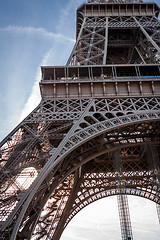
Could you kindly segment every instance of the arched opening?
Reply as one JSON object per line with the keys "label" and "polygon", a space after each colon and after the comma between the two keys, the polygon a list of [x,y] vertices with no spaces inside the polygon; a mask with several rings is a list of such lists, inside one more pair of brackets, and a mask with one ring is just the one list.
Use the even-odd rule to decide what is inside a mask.
{"label": "arched opening", "polygon": [[[38,219],[35,210],[33,213],[32,209],[33,205],[31,207],[31,215],[34,219],[33,224],[37,218],[37,226],[32,224],[33,228],[32,229],[36,231],[32,234],[38,234],[37,239],[42,239],[43,236],[58,239],[63,231],[66,225],[73,216],[86,205],[87,201],[91,195],[94,197],[98,191],[97,197],[99,199],[103,197],[119,194],[115,183],[118,182],[117,175],[114,174],[114,164],[110,164],[111,160],[105,157],[105,161],[103,161],[103,158],[99,159],[97,157],[108,152],[112,152],[118,150],[118,148],[122,148],[122,144],[129,147],[133,145],[139,145],[150,142],[150,131],[156,128],[158,121],[145,121],[147,122],[140,121],[140,123],[128,125],[128,124],[117,128],[118,133],[120,132],[124,133],[124,131],[130,134],[129,139],[127,134],[115,135],[115,129],[108,131],[102,129],[102,131],[98,128],[98,133],[88,131],[89,137],[87,136],[85,140],[80,140],[76,134],[71,137],[71,141],[75,141],[74,145],[68,146],[68,141],[65,146],[69,148],[67,152],[62,152],[63,156],[59,153],[58,157],[62,159],[65,158],[55,172],[55,179],[61,180],[61,182],[55,180],[54,184],[49,187],[47,186],[45,193],[45,200],[40,209],[42,209],[46,202],[49,197],[53,200],[47,205],[46,203],[47,212],[45,211],[39,212]],[[156,202],[160,201],[156,195],[157,184],[153,191],[141,189],[144,186],[140,176],[140,186],[135,187],[136,181],[131,182],[127,175],[125,174],[129,181],[128,182],[127,194],[130,194],[144,196]],[[99,183],[101,186],[101,181],[98,181],[98,186],[95,186],[95,177],[99,176],[102,171],[105,178],[104,186],[99,187]],[[138,160],[138,162],[143,162],[143,154],[137,157],[137,151],[132,153],[132,150],[131,152]],[[82,183],[76,180],[76,174],[80,174],[84,180]],[[19,232],[19,235],[26,234],[28,225],[26,225],[23,232]],[[136,164],[135,169],[137,174],[137,166],[141,174],[141,167]],[[79,185],[77,191],[73,191],[76,183]],[[97,151],[95,147],[95,142],[98,149],[100,143],[102,148]],[[68,200],[71,207],[74,203],[73,209],[68,209]],[[89,185],[84,185],[88,190],[84,192],[83,185],[89,183]],[[150,186],[146,181],[145,177],[144,182],[146,187]],[[71,192],[73,192],[78,195],[72,198]],[[126,165],[128,174],[130,174],[130,168]],[[108,186],[111,194],[103,195],[108,192]],[[83,168],[81,173],[77,171],[82,167]],[[66,211],[67,207],[68,216],[64,216]],[[91,174],[88,177],[88,169]],[[112,174],[111,175],[104,174],[108,172]],[[68,183],[72,185],[68,189]],[[127,151],[127,156],[131,154],[129,150],[129,154]],[[94,164],[90,166],[92,160]],[[143,130],[147,128],[148,132]],[[107,165],[104,164],[107,159]],[[120,139],[116,139],[118,135]],[[94,188],[94,192],[90,187]],[[54,236],[54,232],[58,237]],[[146,133],[148,137],[144,136]],[[54,195],[51,194],[55,191]],[[142,134],[140,139],[140,133]],[[60,175],[62,171],[63,175]],[[95,175],[96,172],[99,175]],[[40,178],[41,174],[40,174],[38,179]],[[75,202],[71,201],[75,199]],[[108,183],[112,186],[109,186]],[[129,161],[131,161],[130,157]]]}
{"label": "arched opening", "polygon": [[[121,239],[120,227],[118,211],[117,200],[117,196],[110,196],[112,197],[107,197],[94,202],[90,204],[81,210],[70,222],[62,234],[60,240],[91,240],[89,239],[96,240],[100,239],[104,240],[108,239],[117,240]],[[140,197],[132,196],[128,196],[130,211],[131,220],[134,240],[140,240],[147,239],[158,240],[160,237],[160,232],[158,220],[155,203],[149,200]]]}

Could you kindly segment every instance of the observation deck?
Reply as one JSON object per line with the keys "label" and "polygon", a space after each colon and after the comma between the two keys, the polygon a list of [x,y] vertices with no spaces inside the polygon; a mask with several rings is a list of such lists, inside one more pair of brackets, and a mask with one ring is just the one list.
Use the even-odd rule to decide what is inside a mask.
{"label": "observation deck", "polygon": [[40,83],[40,87],[41,91],[42,99],[63,98],[80,98],[101,97],[99,98],[108,97],[118,97],[122,96],[124,97],[133,96],[137,97],[144,96],[159,96],[160,86],[160,64],[148,64],[144,65],[140,64],[131,64],[129,65],[107,65],[75,66],[61,66],[57,67],[47,66],[42,67],[42,79]]}

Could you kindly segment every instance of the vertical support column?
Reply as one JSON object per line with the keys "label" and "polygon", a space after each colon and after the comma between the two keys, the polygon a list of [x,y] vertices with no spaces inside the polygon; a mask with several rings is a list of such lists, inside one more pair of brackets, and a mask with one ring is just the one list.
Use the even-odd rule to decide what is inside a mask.
{"label": "vertical support column", "polygon": [[133,18],[141,30],[148,40],[149,42],[150,40],[150,42],[158,52],[159,54],[160,52],[160,48],[152,38],[146,31],[136,18],[137,17],[133,17]]}
{"label": "vertical support column", "polygon": [[91,54],[91,52],[93,45],[95,34],[96,30],[95,32],[96,28],[96,26],[94,26],[92,32],[90,42],[89,42],[87,55],[85,61],[84,59],[85,65],[87,65]]}
{"label": "vertical support column", "polygon": [[65,209],[64,207],[63,212],[56,228],[56,230],[52,239],[59,240],[61,236],[65,226],[67,218],[69,217],[69,214],[75,199],[79,190],[81,182],[83,178],[81,175],[81,171],[82,169],[80,168],[75,171],[75,179],[74,184],[69,197],[66,204]]}
{"label": "vertical support column", "polygon": [[105,33],[105,37],[104,50],[103,63],[104,66],[106,63],[107,54],[108,42],[108,17],[106,17],[106,22]]}
{"label": "vertical support column", "polygon": [[160,225],[160,205],[158,204],[156,204],[157,212],[159,223]]}
{"label": "vertical support column", "polygon": [[[78,44],[82,34],[82,30],[83,31],[86,20],[86,17],[85,19],[84,17],[83,22],[81,26],[80,33],[79,31],[78,38],[77,37],[76,42],[70,56],[67,62],[66,66],[71,65],[71,61],[75,53],[76,48]],[[74,65],[76,65],[75,63]]]}
{"label": "vertical support column", "polygon": [[141,59],[144,64],[146,64],[146,62],[143,57],[141,53],[137,47],[135,47],[135,48]]}
{"label": "vertical support column", "polygon": [[130,217],[128,200],[127,195],[124,194],[124,192],[123,179],[122,160],[120,152],[116,151],[114,154],[115,170],[117,173],[118,185],[118,189],[119,195],[117,195],[118,206],[120,223],[122,240],[133,240],[133,237],[131,223]]}
{"label": "vertical support column", "polygon": [[[160,188],[160,178],[159,173],[160,175],[159,164],[159,153],[156,145],[147,145],[146,147],[146,151],[147,157],[150,167],[151,171],[153,171],[155,181],[158,186],[156,187]],[[159,222],[160,224],[160,205],[158,204],[156,204],[157,212]]]}
{"label": "vertical support column", "polygon": [[119,213],[120,222],[121,230],[122,240],[133,240],[132,230],[130,217],[129,208],[128,200],[127,195],[123,195],[121,194],[117,196],[118,205]]}

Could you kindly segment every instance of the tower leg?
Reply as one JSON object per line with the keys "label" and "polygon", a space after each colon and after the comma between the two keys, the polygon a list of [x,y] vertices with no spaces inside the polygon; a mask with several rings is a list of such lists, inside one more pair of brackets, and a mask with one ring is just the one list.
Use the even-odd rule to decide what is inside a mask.
{"label": "tower leg", "polygon": [[159,223],[160,225],[160,205],[158,204],[156,204],[157,212]]}
{"label": "tower leg", "polygon": [[122,240],[133,240],[133,237],[131,223],[129,211],[128,199],[126,195],[123,195],[121,194],[117,196],[117,198],[119,214],[120,223],[121,231]]}
{"label": "tower leg", "polygon": [[127,195],[124,195],[124,187],[122,183],[123,177],[123,166],[121,153],[118,151],[117,150],[114,154],[114,157],[115,169],[117,173],[118,187],[119,196],[118,194],[117,197],[118,207],[120,223],[122,240],[133,240],[133,237],[131,223],[130,217],[128,200]]}
{"label": "tower leg", "polygon": [[54,234],[54,238],[52,238],[56,240],[60,239],[62,233],[65,227],[65,224],[68,217],[69,213],[71,209],[76,196],[79,189],[80,183],[81,183],[81,179],[79,175],[78,171],[75,172],[75,177],[74,184],[73,188],[66,205],[60,220],[56,229],[56,232]]}
{"label": "tower leg", "polygon": [[[159,190],[160,186],[160,179],[159,172],[160,174],[159,167],[159,154],[158,149],[156,145],[149,145],[146,150],[147,156],[151,171],[153,172],[153,175],[155,183],[158,186],[156,186]],[[157,212],[159,222],[160,224],[160,205],[158,204],[156,204]]]}

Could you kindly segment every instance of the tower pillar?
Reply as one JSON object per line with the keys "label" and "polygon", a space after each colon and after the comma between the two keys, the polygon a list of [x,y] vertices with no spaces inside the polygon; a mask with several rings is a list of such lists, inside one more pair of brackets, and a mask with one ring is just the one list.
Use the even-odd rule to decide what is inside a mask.
{"label": "tower pillar", "polygon": [[125,194],[125,184],[126,180],[125,179],[123,165],[122,156],[120,151],[116,151],[113,155],[115,167],[115,170],[117,174],[117,179],[118,183],[117,187],[118,191],[119,194],[117,196],[118,208],[120,224],[122,240],[133,240],[133,236],[132,232],[131,221],[130,217],[128,200],[127,196]]}

